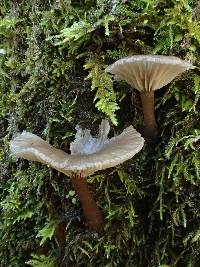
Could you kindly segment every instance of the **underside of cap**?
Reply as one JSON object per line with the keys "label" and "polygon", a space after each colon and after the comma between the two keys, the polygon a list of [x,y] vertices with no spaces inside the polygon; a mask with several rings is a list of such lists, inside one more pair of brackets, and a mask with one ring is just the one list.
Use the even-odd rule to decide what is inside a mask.
{"label": "underside of cap", "polygon": [[[107,121],[103,121],[100,127],[99,139],[101,147],[99,147],[91,153],[84,154],[76,153],[71,155],[61,150],[55,148],[39,137],[38,136],[28,132],[24,132],[12,140],[10,144],[10,148],[12,155],[29,160],[36,161],[46,164],[68,176],[75,174],[80,174],[84,177],[92,174],[99,170],[101,170],[115,166],[131,158],[143,148],[144,140],[138,132],[131,126],[127,128],[118,136],[108,139],[107,138],[107,134],[109,130],[109,126]],[[83,137],[84,145],[86,140]]]}
{"label": "underside of cap", "polygon": [[137,90],[142,91],[153,91],[161,88],[169,83],[177,76],[188,69],[192,68],[192,64],[190,62],[182,60],[178,58],[173,56],[153,55],[138,55],[134,56],[128,57],[118,60],[106,69],[106,71],[116,75],[115,76],[118,81],[119,79],[124,80]]}
{"label": "underside of cap", "polygon": [[99,170],[110,168],[122,163],[127,160],[131,158],[141,150],[144,144],[144,138],[131,126],[129,126],[119,135],[110,139],[106,140],[104,144],[101,149],[96,152],[92,154],[86,155],[72,155],[70,159],[70,166],[74,172],[81,173],[82,176],[87,176],[92,174]]}

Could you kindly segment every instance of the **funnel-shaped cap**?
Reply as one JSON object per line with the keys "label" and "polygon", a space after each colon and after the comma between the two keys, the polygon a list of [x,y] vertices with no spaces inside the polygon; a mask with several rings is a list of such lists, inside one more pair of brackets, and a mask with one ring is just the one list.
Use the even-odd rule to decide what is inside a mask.
{"label": "funnel-shaped cap", "polygon": [[131,158],[143,148],[144,140],[138,132],[131,126],[127,128],[118,136],[108,139],[106,138],[109,131],[109,125],[107,121],[103,120],[100,126],[99,138],[94,138],[90,135],[89,130],[83,130],[79,128],[74,142],[70,146],[72,154],[71,155],[53,147],[41,138],[29,132],[24,132],[16,137],[10,144],[11,151],[14,156],[44,163],[61,172],[69,176],[73,175],[75,173],[80,174],[84,177],[92,174],[99,170],[101,170],[115,166]]}
{"label": "funnel-shaped cap", "polygon": [[117,61],[107,68],[106,71],[115,74],[115,78],[118,80],[124,80],[128,83],[133,87],[140,91],[147,91],[147,92],[156,90],[161,88],[171,82],[176,76],[189,69],[192,68],[192,63],[185,61],[173,56],[153,55],[137,55],[134,56],[123,58]]}

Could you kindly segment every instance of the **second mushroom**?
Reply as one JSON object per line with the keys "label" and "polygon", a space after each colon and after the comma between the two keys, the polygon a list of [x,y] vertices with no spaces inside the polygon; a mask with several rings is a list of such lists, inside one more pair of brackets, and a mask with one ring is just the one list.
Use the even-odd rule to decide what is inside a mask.
{"label": "second mushroom", "polygon": [[145,127],[144,128],[144,137],[148,140],[155,140],[158,135],[158,129],[154,113],[154,91],[159,89],[171,82],[176,76],[189,69],[192,68],[192,63],[182,60],[177,57],[172,56],[154,55],[137,55],[135,56],[123,58],[117,61],[107,68],[106,71],[115,74],[115,78],[118,80],[124,80],[131,85],[135,89],[139,90],[142,104],[144,120]]}
{"label": "second mushroom", "polygon": [[94,173],[99,170],[101,170],[115,166],[131,158],[143,148],[144,140],[138,132],[131,126],[128,127],[119,135],[110,139],[107,138],[110,128],[109,124],[107,120],[103,120],[99,128],[99,136],[96,138],[92,137],[89,129],[82,130],[78,125],[76,128],[77,132],[75,137],[75,141],[70,144],[71,155],[61,150],[55,148],[45,141],[36,135],[24,131],[13,140],[11,141],[10,146],[11,151],[14,156],[26,159],[40,162],[46,164],[70,177],[71,181],[80,200],[84,214],[90,228],[98,232],[102,232],[103,228],[103,218],[100,210],[97,205],[93,196],[91,193],[87,184],[86,177]]}

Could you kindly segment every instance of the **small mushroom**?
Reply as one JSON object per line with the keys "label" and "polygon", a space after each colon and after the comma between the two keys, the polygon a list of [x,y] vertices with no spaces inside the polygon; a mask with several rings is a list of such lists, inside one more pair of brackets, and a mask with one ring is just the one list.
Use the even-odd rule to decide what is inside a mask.
{"label": "small mushroom", "polygon": [[0,54],[5,55],[6,54],[6,50],[2,48],[1,50],[0,48]]}
{"label": "small mushroom", "polygon": [[152,140],[156,139],[158,133],[158,129],[154,113],[154,91],[159,89],[171,82],[176,76],[189,69],[192,68],[192,63],[185,61],[173,56],[153,55],[136,55],[118,60],[106,69],[106,71],[115,74],[115,80],[124,80],[136,89],[140,91],[140,95],[142,104],[144,120],[145,127],[144,130],[144,135],[147,139]]}
{"label": "small mushroom", "polygon": [[63,151],[55,148],[45,141],[36,135],[25,131],[13,139],[10,144],[10,150],[15,157],[20,157],[29,160],[37,161],[46,164],[70,177],[71,181],[80,200],[84,213],[89,225],[90,229],[100,232],[103,230],[103,220],[102,215],[88,187],[87,182],[85,177],[94,173],[99,170],[101,170],[115,166],[131,158],[143,148],[144,140],[138,132],[131,126],[128,127],[119,135],[110,139],[106,139],[110,129],[109,124],[107,120],[102,120],[99,129],[99,134],[97,138],[92,137],[89,129],[82,130],[78,125],[76,128],[77,132],[75,137],[75,141],[70,144],[71,155]]}

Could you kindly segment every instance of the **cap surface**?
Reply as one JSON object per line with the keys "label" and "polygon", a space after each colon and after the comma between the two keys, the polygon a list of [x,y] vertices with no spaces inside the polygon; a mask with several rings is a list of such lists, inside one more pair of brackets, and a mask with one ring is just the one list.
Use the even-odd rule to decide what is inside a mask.
{"label": "cap surface", "polygon": [[190,62],[182,60],[177,57],[172,56],[154,55],[138,55],[134,56],[123,58],[110,65],[105,71],[115,74],[115,79],[120,80],[124,80],[137,90],[142,91],[153,91],[161,88],[169,83],[177,76],[188,69],[192,68],[192,64]]}
{"label": "cap surface", "polygon": [[38,136],[28,132],[24,132],[16,137],[10,144],[10,150],[14,156],[47,164],[53,168],[69,176],[75,173],[80,174],[84,177],[92,174],[99,170],[101,170],[115,166],[131,158],[143,148],[144,140],[138,132],[131,126],[127,127],[120,135],[107,140],[107,135],[109,131],[109,125],[107,121],[101,121],[99,138],[88,137],[88,130],[81,130],[82,132],[80,136],[80,127],[79,129],[74,142],[70,146],[72,153],[71,155],[61,150],[55,148],[39,137]]}

